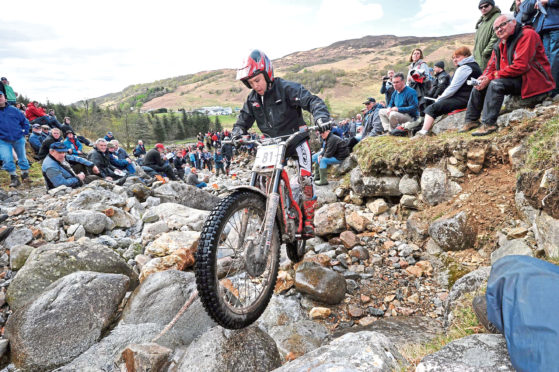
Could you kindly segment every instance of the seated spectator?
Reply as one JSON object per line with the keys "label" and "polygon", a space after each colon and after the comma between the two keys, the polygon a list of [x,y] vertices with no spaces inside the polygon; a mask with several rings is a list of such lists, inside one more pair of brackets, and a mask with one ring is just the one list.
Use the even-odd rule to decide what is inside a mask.
{"label": "seated spectator", "polygon": [[463,109],[467,107],[468,101],[473,87],[467,83],[472,78],[476,79],[482,74],[481,69],[473,57],[469,48],[464,46],[455,50],[452,57],[454,64],[458,67],[455,73],[451,84],[441,95],[435,103],[427,107],[425,114],[425,120],[422,129],[418,132],[416,136],[422,136],[428,134],[436,118],[442,115],[447,114],[455,110]]}
{"label": "seated spectator", "polygon": [[167,164],[163,158],[162,159],[162,154],[165,150],[164,144],[157,143],[154,148],[148,151],[144,158],[143,164],[148,167],[152,169],[160,174],[165,176],[172,180],[177,180],[175,175],[173,169],[167,161]]}
{"label": "seated spectator", "polygon": [[314,163],[315,179],[315,185],[328,185],[327,174],[328,174],[327,167],[334,164],[340,164],[349,154],[349,150],[346,143],[339,137],[330,130],[325,130],[320,135],[323,142],[323,146],[321,150],[312,156],[312,162]]}
{"label": "seated spectator", "polygon": [[[430,90],[428,91],[427,96],[431,98],[438,98],[445,90],[450,84],[451,79],[449,74],[445,70],[445,66],[443,61],[438,61],[440,62],[435,63],[434,67],[435,79]],[[432,101],[430,102],[426,102],[428,106]]]}
{"label": "seated spectator", "polygon": [[57,128],[52,128],[54,129],[51,129],[50,133],[43,141],[40,148],[39,152],[37,156],[40,160],[42,160],[49,154],[50,146],[52,143],[57,142],[62,142],[63,140],[62,136],[61,135],[61,130]]}
{"label": "seated spectator", "polygon": [[176,155],[173,158],[173,165],[175,168],[177,174],[179,179],[184,179],[185,176],[186,160],[182,151],[178,151]]}
{"label": "seated spectator", "polygon": [[36,154],[38,154],[42,143],[45,138],[46,138],[42,133],[41,126],[38,124],[33,124],[32,129],[32,133],[29,137],[29,142],[31,146],[35,153]]}
{"label": "seated spectator", "polygon": [[386,102],[390,102],[391,97],[394,91],[393,82],[392,84],[392,79],[395,73],[394,70],[387,70],[387,75],[382,78],[382,83],[380,93],[385,95],[385,98]]}
{"label": "seated spectator", "polygon": [[92,173],[99,173],[99,171],[92,162],[76,156],[66,155],[68,150],[61,142],[54,142],[49,149],[49,153],[43,162],[42,167],[42,171],[48,190],[64,185],[69,187],[76,188],[99,178],[98,176],[91,175],[87,176],[84,172],[79,172],[77,174],[68,161],[72,161],[81,164],[82,166],[92,168]]}
{"label": "seated spectator", "polygon": [[116,140],[111,140],[111,142],[114,146],[114,152],[118,159],[122,160],[126,160],[130,162],[131,162],[131,159],[124,148],[120,146],[120,145],[119,141],[115,139]]}
{"label": "seated spectator", "polygon": [[196,168],[192,167],[189,175],[187,176],[186,183],[190,185],[195,186],[200,189],[206,187],[209,180],[206,176],[203,181],[199,181],[197,174],[198,172]]}
{"label": "seated spectator", "polygon": [[16,101],[18,94],[16,91],[15,93],[12,87],[11,87],[9,82],[7,78],[6,77],[2,77],[1,76],[0,81],[4,86],[6,95],[7,103],[8,104],[14,106],[16,105]]}
{"label": "seated spectator", "polygon": [[88,160],[92,162],[95,166],[96,165],[100,172],[100,176],[110,181],[119,179],[124,177],[123,172],[116,172],[117,168],[111,164],[110,154],[107,150],[107,143],[104,138],[100,138],[96,140],[92,151],[89,152],[88,156]]}
{"label": "seated spectator", "polygon": [[22,112],[25,116],[25,105],[22,103],[16,103],[16,108],[20,110],[20,112]]}
{"label": "seated spectator", "polygon": [[38,107],[38,101],[34,101],[29,103],[25,114],[27,118],[31,124],[36,124],[35,123],[43,125],[47,125],[51,128],[60,128],[61,124],[57,121],[55,117],[51,117],[45,113],[42,107]]}
{"label": "seated spectator", "polygon": [[45,138],[49,136],[50,134],[50,130],[51,128],[47,125],[41,125],[42,133],[44,137]]}
{"label": "seated spectator", "polygon": [[83,147],[81,143],[75,136],[74,132],[70,130],[66,132],[66,134],[65,139],[63,143],[69,151],[68,150],[69,154],[81,156],[86,156],[83,152]]}
{"label": "seated spectator", "polygon": [[142,140],[138,140],[138,143],[133,152],[133,154],[136,158],[140,158],[144,156],[146,154],[146,150]]}
{"label": "seated spectator", "polygon": [[132,162],[130,158],[120,159],[117,154],[117,150],[118,146],[113,142],[117,140],[113,140],[107,143],[107,150],[110,156],[110,161],[113,166],[120,170],[125,171],[129,174],[135,174],[136,171]]}
{"label": "seated spectator", "polygon": [[65,137],[67,132],[70,131],[74,132],[74,136],[75,134],[75,132],[73,128],[71,127],[70,122],[71,121],[70,117],[66,117],[63,119],[63,123],[61,124],[61,128],[63,136]]}
{"label": "seated spectator", "polygon": [[518,24],[512,15],[502,15],[495,20],[493,27],[500,41],[494,48],[488,65],[482,75],[478,78],[479,84],[472,89],[467,108],[466,121],[463,131],[467,131],[480,126],[479,119],[483,110],[482,124],[480,129],[471,135],[478,136],[487,135],[497,130],[497,119],[505,95],[520,95],[523,99],[543,94],[548,92],[555,88],[555,83],[551,75],[551,68],[539,35],[529,26],[522,26]]}
{"label": "seated spectator", "polygon": [[403,73],[396,73],[393,78],[393,83],[395,90],[386,108],[379,111],[380,120],[381,120],[384,131],[389,131],[396,128],[400,124],[415,120],[419,117],[417,94],[415,90],[410,87],[405,85]]}
{"label": "seated spectator", "polygon": [[370,136],[377,136],[383,134],[383,126],[380,117],[380,110],[384,108],[384,106],[377,103],[374,98],[370,97],[362,104],[365,104],[367,109],[367,113],[365,114],[365,118],[362,133],[362,138]]}
{"label": "seated spectator", "polygon": [[106,142],[110,142],[112,140],[116,138],[114,137],[112,132],[110,131],[109,131],[104,138]]}

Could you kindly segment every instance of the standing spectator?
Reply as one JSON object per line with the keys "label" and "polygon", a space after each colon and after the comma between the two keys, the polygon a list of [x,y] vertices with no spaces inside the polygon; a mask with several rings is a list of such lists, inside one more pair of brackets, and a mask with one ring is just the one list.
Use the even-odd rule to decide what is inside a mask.
{"label": "standing spectator", "polygon": [[480,67],[482,71],[486,68],[494,46],[499,39],[493,29],[493,22],[501,15],[501,10],[495,4],[494,0],[481,0],[478,6],[481,13],[481,17],[476,24],[476,30],[474,42],[474,50],[473,52],[474,58]]}
{"label": "standing spectator", "polygon": [[434,67],[435,79],[433,84],[427,95],[429,97],[434,98],[438,98],[445,90],[450,84],[451,79],[449,74],[445,70],[445,66],[443,61],[438,61],[440,62],[435,63]]}
{"label": "standing spectator", "polygon": [[405,85],[403,73],[396,73],[393,78],[393,83],[395,90],[390,101],[385,109],[380,109],[379,114],[384,131],[389,131],[396,128],[400,124],[415,120],[419,116],[417,94],[413,88]]}
{"label": "standing spectator", "polygon": [[35,153],[36,154],[38,154],[42,143],[45,138],[42,134],[41,126],[38,124],[33,124],[32,129],[32,133],[29,137],[29,142],[31,146]]}
{"label": "standing spectator", "polygon": [[381,88],[380,93],[385,95],[385,100],[386,102],[390,102],[391,97],[394,91],[394,88],[392,82],[393,77],[395,73],[394,70],[388,70],[386,75],[382,80],[382,84]]}
{"label": "standing spectator", "polygon": [[414,80],[412,75],[419,71],[424,73],[427,78],[431,77],[430,76],[430,70],[427,64],[423,59],[424,58],[422,50],[416,47],[412,52],[409,58],[410,66],[409,64],[408,70],[407,81],[407,85],[412,86]]}
{"label": "standing spectator", "polygon": [[204,149],[203,152],[204,164],[208,169],[211,172],[213,168],[213,157],[211,152]]}
{"label": "standing spectator", "polygon": [[[231,143],[227,142],[222,145],[221,151],[222,149],[222,153],[225,163],[225,170],[227,175],[229,175],[231,163],[233,156],[233,147]],[[224,136],[224,141],[230,141],[230,139],[227,135],[225,138]]]}
{"label": "standing spectator", "polygon": [[16,91],[15,93],[12,87],[11,87],[9,82],[7,78],[5,77],[1,77],[0,80],[1,82],[4,86],[6,94],[7,104],[12,105],[12,106],[16,105],[16,101],[18,94]]}
{"label": "standing spectator", "polygon": [[410,64],[407,79],[407,85],[414,89],[417,94],[418,104],[418,108],[421,116],[423,116],[424,110],[426,106],[425,97],[431,86],[431,78],[430,69],[427,64],[423,59],[423,53],[421,49],[414,49],[410,57]]}
{"label": "standing spectator", "polygon": [[476,126],[483,110],[482,127],[471,135],[480,136],[489,134],[497,130],[497,119],[505,95],[520,95],[524,99],[546,93],[554,89],[556,85],[551,76],[551,69],[540,38],[531,26],[520,26],[512,15],[508,16],[504,15],[497,18],[493,26],[500,42],[495,46],[488,65],[483,74],[478,78],[479,84],[472,89],[467,108],[465,128]]}
{"label": "standing spectator", "polygon": [[29,182],[29,177],[28,170],[30,166],[26,157],[25,146],[26,141],[25,138],[29,131],[29,123],[23,114],[13,106],[7,105],[6,100],[6,96],[0,92],[0,158],[3,162],[3,169],[9,173],[11,182],[9,187],[17,187],[21,184],[17,176],[13,153],[15,150],[18,160],[18,165],[21,170],[21,179],[25,182]]}
{"label": "standing spectator", "polygon": [[144,165],[167,177],[172,180],[178,180],[175,176],[174,172],[170,164],[163,159],[162,154],[165,150],[164,144],[157,143],[153,149],[149,150],[144,158]]}
{"label": "standing spectator", "polygon": [[37,155],[40,160],[42,160],[49,154],[50,146],[52,143],[57,142],[61,142],[64,140],[61,135],[61,130],[57,128],[52,128],[49,135],[45,138],[41,145],[38,155]]}
{"label": "standing spectator", "polygon": [[224,164],[223,160],[223,156],[221,152],[221,149],[217,148],[214,154],[214,158],[216,171],[216,176],[220,176],[220,172],[224,174],[225,174]]}

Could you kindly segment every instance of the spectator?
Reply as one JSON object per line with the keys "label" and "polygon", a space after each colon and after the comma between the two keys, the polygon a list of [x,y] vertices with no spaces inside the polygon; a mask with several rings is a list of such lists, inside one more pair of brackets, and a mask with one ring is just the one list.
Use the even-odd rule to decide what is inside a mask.
{"label": "spectator", "polygon": [[25,138],[29,131],[29,123],[23,114],[13,106],[7,105],[6,100],[6,96],[0,91],[0,158],[3,162],[3,169],[7,171],[10,175],[10,187],[17,187],[21,185],[16,172],[16,166],[13,153],[15,150],[18,160],[18,165],[21,170],[21,179],[25,182],[29,182],[29,177],[28,170],[30,166],[26,157],[25,146],[26,141]]}
{"label": "spectator", "polygon": [[98,168],[91,162],[85,159],[76,156],[66,155],[68,150],[62,143],[56,142],[50,146],[48,155],[43,162],[42,167],[42,171],[48,190],[64,185],[72,188],[76,188],[99,178],[100,177],[92,175],[88,176],[83,172],[76,172],[72,167],[69,162],[74,162],[82,165],[82,166],[91,168],[93,173],[99,173]]}
{"label": "spectator", "polygon": [[[379,114],[380,110],[385,107],[379,104],[378,104],[374,98],[370,97],[363,103],[366,105],[367,111],[362,132],[362,138],[370,136],[377,136],[383,134],[383,126]],[[353,148],[353,146],[350,147]]]}
{"label": "spectator", "polygon": [[81,143],[75,136],[74,132],[72,131],[67,131],[66,134],[64,142],[63,142],[67,149],[68,149],[68,153],[71,154],[79,156],[85,156],[83,152],[83,147]]}
{"label": "spectator", "polygon": [[[467,81],[472,78],[477,78],[483,73],[471,54],[470,49],[464,46],[455,50],[452,57],[454,64],[458,67],[455,73],[451,84],[441,95],[435,103],[427,107],[425,114],[425,119],[422,130],[417,133],[417,136],[427,135],[430,130],[435,119],[440,116],[459,109],[463,109],[467,107],[469,98],[472,90],[472,85],[467,84]],[[471,130],[472,128],[463,130],[466,131]]]}
{"label": "spectator", "polygon": [[501,10],[495,4],[494,0],[481,0],[478,6],[481,13],[481,17],[476,24],[476,31],[474,41],[474,48],[473,52],[474,58],[480,67],[482,71],[486,68],[492,53],[493,47],[499,39],[493,29],[493,25],[495,21],[501,14]]}
{"label": "spectator", "polygon": [[25,116],[25,107],[23,103],[16,103],[16,108],[18,108]]}
{"label": "spectator", "polygon": [[62,136],[61,135],[61,130],[57,128],[52,128],[49,135],[45,138],[41,145],[38,155],[37,155],[40,160],[42,160],[49,154],[50,146],[52,143],[57,142],[62,142],[63,140]]}
{"label": "spectator", "polygon": [[184,158],[184,154],[182,151],[178,151],[176,155],[174,156],[173,160],[173,164],[177,173],[179,179],[184,180],[185,174],[186,163],[186,159]]}
{"label": "spectator", "polygon": [[144,165],[165,176],[172,180],[177,180],[177,179],[172,168],[168,162],[166,163],[162,157],[162,153],[166,150],[162,143],[157,143],[153,149],[149,150],[144,158]]}
{"label": "spectator", "polygon": [[[232,143],[228,142],[223,144],[221,149],[222,151],[223,158],[225,163],[225,170],[227,175],[229,175],[230,170],[231,162],[233,158],[233,148]],[[230,141],[230,139],[227,135],[224,139],[224,141]]]}
{"label": "spectator", "polygon": [[193,149],[192,148],[189,154],[189,158],[190,164],[192,168],[196,168],[197,166],[197,161],[196,156],[197,158],[196,151]]}
{"label": "spectator", "polygon": [[88,160],[92,162],[99,170],[100,176],[110,181],[112,180],[116,180],[123,177],[115,172],[116,169],[114,165],[111,164],[110,154],[107,150],[107,142],[104,138],[100,138],[95,141],[94,145],[93,150],[89,152],[88,156]]}
{"label": "spectator", "polygon": [[451,79],[449,74],[445,70],[445,66],[443,61],[438,61],[440,62],[435,63],[434,67],[435,79],[433,84],[431,88],[427,94],[428,97],[434,98],[438,98],[445,90],[450,84]]}
{"label": "spectator", "polygon": [[488,66],[478,80],[479,84],[472,89],[467,108],[465,130],[471,129],[477,126],[483,109],[482,127],[471,135],[477,136],[484,136],[497,130],[497,119],[505,95],[520,95],[523,99],[546,93],[555,88],[555,83],[551,75],[551,69],[540,38],[531,26],[520,26],[512,15],[502,15],[495,20],[494,29],[500,41],[495,47],[491,56]]}
{"label": "spectator", "polygon": [[210,172],[212,171],[213,167],[213,157],[211,153],[205,149],[204,149],[202,154],[204,161],[204,166],[206,166]]}
{"label": "spectator", "polygon": [[49,136],[50,134],[50,130],[51,128],[47,125],[41,125],[42,133],[44,137],[45,138]]}
{"label": "spectator", "polygon": [[393,78],[393,83],[395,90],[387,107],[387,108],[379,110],[379,115],[384,131],[390,131],[400,124],[415,120],[419,116],[417,94],[415,90],[410,87],[405,85],[404,80],[404,75],[401,73],[396,73]]}
{"label": "spectator", "polygon": [[18,93],[14,91],[6,77],[1,77],[0,80],[3,85],[4,85],[6,96],[7,101],[6,103],[13,106],[16,105],[16,101],[18,94]]}
{"label": "spectator", "polygon": [[117,154],[118,146],[113,142],[117,140],[113,140],[107,143],[107,150],[110,156],[109,155],[111,165],[112,165],[118,169],[125,171],[129,174],[135,174],[136,172],[134,166],[129,158],[120,159]]}
{"label": "spectator", "polygon": [[327,174],[328,174],[327,167],[334,164],[339,164],[350,154],[346,143],[339,137],[330,130],[326,130],[320,133],[323,143],[322,149],[317,153],[312,156],[312,161],[314,165],[315,177],[315,185],[328,185]]}
{"label": "spectator", "polygon": [[430,70],[426,62],[423,61],[423,53],[421,49],[414,49],[410,57],[410,64],[407,79],[407,85],[414,89],[417,94],[418,104],[418,108],[421,116],[423,116],[424,110],[426,106],[426,103],[424,98],[431,87],[431,77]]}
{"label": "spectator", "polygon": [[112,140],[116,138],[114,137],[112,132],[110,131],[109,131],[104,138],[106,142],[110,142]]}
{"label": "spectator", "polygon": [[110,142],[114,145],[114,152],[118,159],[122,160],[126,160],[130,163],[131,163],[131,159],[124,148],[120,146],[120,144],[118,140],[115,139]]}
{"label": "spectator", "polygon": [[142,140],[138,140],[138,143],[133,152],[133,154],[136,158],[140,158],[144,156],[146,154],[146,150]]}
{"label": "spectator", "polygon": [[391,97],[394,91],[392,80],[395,73],[394,70],[388,70],[386,75],[382,80],[382,84],[381,88],[380,93],[385,95],[385,98],[386,102],[390,102]]}
{"label": "spectator", "polygon": [[42,133],[41,126],[38,124],[33,124],[32,129],[32,133],[29,137],[29,142],[31,146],[35,153],[36,154],[38,154],[42,143],[45,138]]}
{"label": "spectator", "polygon": [[206,187],[209,180],[207,177],[202,181],[199,180],[197,174],[197,169],[193,167],[190,172],[190,173],[187,177],[186,183],[190,185],[195,186],[200,189]]}
{"label": "spectator", "polygon": [[42,107],[38,107],[38,101],[33,101],[28,104],[25,116],[27,117],[31,124],[39,123],[37,124],[47,125],[51,128],[60,128],[61,124],[54,118],[50,116],[45,113]]}
{"label": "spectator", "polygon": [[220,176],[220,172],[224,174],[225,174],[224,161],[223,156],[221,152],[221,149],[217,148],[214,154],[214,158],[216,171],[216,176]]}
{"label": "spectator", "polygon": [[62,134],[65,138],[67,132],[70,131],[74,132],[74,136],[75,135],[75,131],[74,130],[71,126],[70,123],[71,119],[69,117],[65,117],[63,120],[63,122],[61,125]]}

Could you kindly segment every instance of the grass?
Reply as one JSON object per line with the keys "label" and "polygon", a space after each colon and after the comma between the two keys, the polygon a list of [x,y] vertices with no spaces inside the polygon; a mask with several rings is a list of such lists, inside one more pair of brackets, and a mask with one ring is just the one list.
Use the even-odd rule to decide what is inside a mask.
{"label": "grass", "polygon": [[559,119],[557,117],[542,124],[539,130],[535,131],[528,139],[526,143],[527,151],[525,164],[521,172],[539,171],[551,168],[552,166],[557,171],[559,171]]}

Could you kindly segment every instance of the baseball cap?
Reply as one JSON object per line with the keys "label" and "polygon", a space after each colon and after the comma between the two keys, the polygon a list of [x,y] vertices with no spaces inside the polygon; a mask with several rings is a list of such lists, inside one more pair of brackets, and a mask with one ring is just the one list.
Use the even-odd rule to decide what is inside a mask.
{"label": "baseball cap", "polygon": [[3,81],[7,81],[7,78],[5,77],[1,77],[0,80]]}
{"label": "baseball cap", "polygon": [[44,129],[50,130],[50,127],[49,126],[45,124],[46,125],[41,125],[41,128]]}
{"label": "baseball cap", "polygon": [[37,124],[33,124],[32,127],[34,129],[41,128],[41,125]]}
{"label": "baseball cap", "polygon": [[50,149],[59,152],[68,152],[68,150],[63,143],[59,142],[55,142],[50,145]]}
{"label": "baseball cap", "polygon": [[115,143],[107,142],[107,148],[114,148],[117,147],[113,144]]}
{"label": "baseball cap", "polygon": [[363,101],[363,104],[376,103],[376,101],[373,97],[369,97],[364,103]]}
{"label": "baseball cap", "polygon": [[106,133],[109,135],[113,135],[114,134],[110,131]]}
{"label": "baseball cap", "polygon": [[165,149],[164,145],[160,143],[157,143],[155,146],[155,148],[158,148]]}

